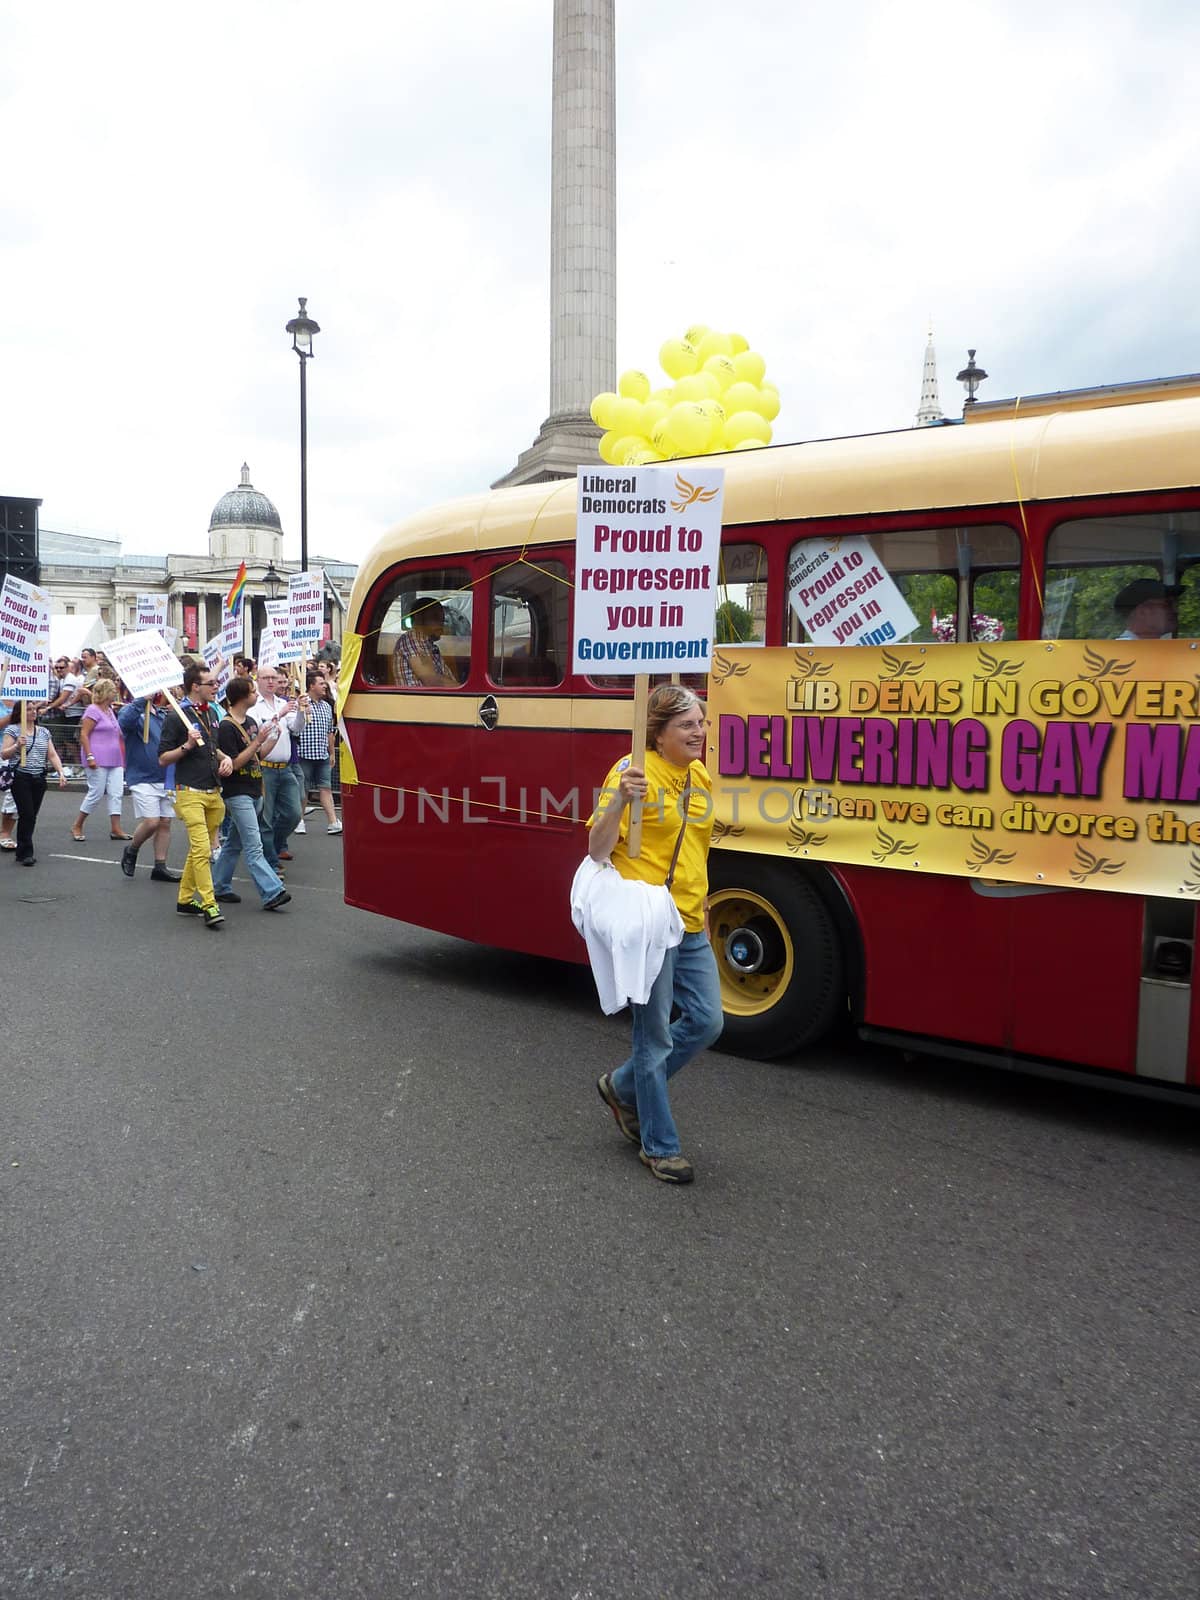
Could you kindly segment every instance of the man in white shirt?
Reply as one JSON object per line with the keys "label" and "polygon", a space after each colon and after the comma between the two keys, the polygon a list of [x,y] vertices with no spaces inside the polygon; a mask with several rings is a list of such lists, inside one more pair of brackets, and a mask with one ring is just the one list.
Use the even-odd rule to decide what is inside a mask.
{"label": "man in white shirt", "polygon": [[279,675],[274,667],[261,666],[257,676],[258,696],[249,713],[261,729],[274,724],[275,738],[262,745],[263,797],[260,830],[265,858],[275,871],[279,871],[280,862],[292,859],[287,847],[288,838],[301,818],[302,798],[297,766],[292,764],[293,740],[298,737],[309,701],[307,695],[291,700],[278,697]]}

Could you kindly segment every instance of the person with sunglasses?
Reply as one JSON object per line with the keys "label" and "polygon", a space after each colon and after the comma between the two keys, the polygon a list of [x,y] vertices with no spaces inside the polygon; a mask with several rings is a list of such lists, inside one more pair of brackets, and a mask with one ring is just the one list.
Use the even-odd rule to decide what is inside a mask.
{"label": "person with sunglasses", "polygon": [[216,901],[212,877],[212,835],[223,819],[225,810],[219,783],[233,771],[231,759],[220,751],[217,739],[219,721],[213,707],[216,680],[207,664],[191,662],[183,674],[185,716],[172,709],[165,715],[160,735],[158,760],[160,767],[173,769],[165,778],[166,789],[175,789],[174,807],[188,834],[188,854],[179,888],[178,913],[202,917],[206,927],[219,932],[225,919]]}

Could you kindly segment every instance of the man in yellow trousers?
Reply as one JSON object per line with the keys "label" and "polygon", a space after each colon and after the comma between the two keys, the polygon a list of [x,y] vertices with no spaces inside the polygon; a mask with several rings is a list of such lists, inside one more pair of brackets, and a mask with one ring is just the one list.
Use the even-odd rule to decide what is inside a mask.
{"label": "man in yellow trousers", "polygon": [[166,788],[175,788],[175,812],[186,828],[189,846],[176,909],[181,914],[202,916],[205,926],[219,932],[225,920],[215,898],[211,872],[211,838],[225,816],[219,784],[232,770],[232,761],[217,748],[218,719],[212,707],[216,684],[212,672],[205,664],[193,663],[185,669],[183,683],[185,694],[181,715],[173,709],[165,716],[159,741],[159,767],[174,768],[174,781],[166,774]]}

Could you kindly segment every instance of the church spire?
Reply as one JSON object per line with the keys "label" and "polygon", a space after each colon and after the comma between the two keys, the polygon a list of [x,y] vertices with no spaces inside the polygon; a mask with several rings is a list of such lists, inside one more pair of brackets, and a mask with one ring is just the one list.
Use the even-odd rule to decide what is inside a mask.
{"label": "church spire", "polygon": [[932,323],[930,323],[924,361],[919,409],[916,415],[916,427],[939,423],[944,420],[944,414],[940,406],[937,381],[935,348],[934,350]]}

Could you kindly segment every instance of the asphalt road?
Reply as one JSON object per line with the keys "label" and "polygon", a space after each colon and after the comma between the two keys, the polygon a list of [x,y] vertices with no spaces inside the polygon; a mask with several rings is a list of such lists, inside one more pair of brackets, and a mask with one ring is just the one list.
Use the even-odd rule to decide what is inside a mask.
{"label": "asphalt road", "polygon": [[599,1103],[593,1079],[623,1054],[625,1022],[600,1016],[585,971],[480,950],[346,909],[340,898],[340,843],[319,831],[298,842],[286,915],[235,906],[219,936],[173,914],[173,889],[118,874],[116,845],[66,838],[75,799],[50,795],[38,830],[39,866],[26,872],[0,856],[5,1062],[0,1103],[0,1436],[0,1595],[185,1600],[195,1597],[709,1597],[1184,1599],[1198,1594],[1200,1115],[844,1043],[801,1065],[748,1064],[713,1051],[678,1078],[673,1102],[699,1181],[676,1190],[650,1179]]}

